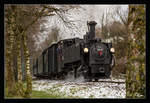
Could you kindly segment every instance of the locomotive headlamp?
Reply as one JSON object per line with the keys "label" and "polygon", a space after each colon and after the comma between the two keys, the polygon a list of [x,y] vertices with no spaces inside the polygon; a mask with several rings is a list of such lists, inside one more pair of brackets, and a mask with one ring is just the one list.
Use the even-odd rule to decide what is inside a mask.
{"label": "locomotive headlamp", "polygon": [[84,48],[84,53],[88,53],[88,48]]}
{"label": "locomotive headlamp", "polygon": [[114,50],[116,49],[112,48],[109,50],[113,53],[116,51]]}

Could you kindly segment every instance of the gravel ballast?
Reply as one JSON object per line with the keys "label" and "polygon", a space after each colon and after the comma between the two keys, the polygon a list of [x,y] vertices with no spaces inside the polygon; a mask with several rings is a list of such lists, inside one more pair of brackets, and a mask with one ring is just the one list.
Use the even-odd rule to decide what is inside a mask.
{"label": "gravel ballast", "polygon": [[[79,79],[77,80],[50,80],[45,79],[41,80],[34,80],[33,83],[33,90],[40,91],[44,91],[50,94],[56,95],[60,95],[62,99],[63,98],[96,98],[125,98],[126,94],[126,92],[125,79],[100,79],[99,82],[84,82]],[[112,82],[100,82],[103,81],[114,81],[114,83]],[[118,83],[121,82],[123,83]]]}

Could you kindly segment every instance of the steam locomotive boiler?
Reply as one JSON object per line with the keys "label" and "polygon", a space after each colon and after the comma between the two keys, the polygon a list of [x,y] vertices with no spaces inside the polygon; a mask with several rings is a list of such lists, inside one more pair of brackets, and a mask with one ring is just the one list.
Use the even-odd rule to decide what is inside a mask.
{"label": "steam locomotive boiler", "polygon": [[111,74],[111,71],[115,64],[114,53],[115,51],[113,47],[112,48],[112,43],[106,43],[102,42],[100,38],[95,38],[95,25],[98,24],[94,21],[92,21],[87,23],[89,30],[86,34],[83,39],[78,38],[66,39],[60,40],[59,42],[51,44],[51,46],[44,50],[40,56],[35,60],[34,59],[33,72],[34,76],[41,77],[47,77],[51,79],[63,79],[67,77],[66,75],[71,72],[74,77],[77,78],[80,76],[84,76],[85,81],[90,81],[93,79],[96,81],[101,78],[109,78]]}

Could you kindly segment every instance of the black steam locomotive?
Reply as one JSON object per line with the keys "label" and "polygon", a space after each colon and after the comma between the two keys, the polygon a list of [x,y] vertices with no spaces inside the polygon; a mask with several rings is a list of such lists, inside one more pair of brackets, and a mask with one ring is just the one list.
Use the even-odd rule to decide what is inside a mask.
{"label": "black steam locomotive", "polygon": [[76,38],[60,40],[59,42],[51,44],[51,46],[44,50],[40,56],[35,60],[34,59],[33,72],[34,76],[39,77],[47,77],[50,79],[64,79],[67,75],[67,74],[71,72],[74,76],[76,78],[80,76],[84,76],[85,81],[91,81],[93,78],[96,82],[99,78],[109,78],[111,74],[112,69],[115,64],[114,53],[114,48],[112,48],[112,43],[107,43],[101,42],[101,38],[95,38],[95,25],[98,24],[94,21],[92,21],[87,23],[89,31],[84,35],[84,39]]}

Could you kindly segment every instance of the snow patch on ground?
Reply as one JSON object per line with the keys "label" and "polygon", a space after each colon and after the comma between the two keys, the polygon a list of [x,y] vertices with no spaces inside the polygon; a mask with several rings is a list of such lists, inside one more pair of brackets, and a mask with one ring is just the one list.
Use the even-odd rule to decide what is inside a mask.
{"label": "snow patch on ground", "polygon": [[[33,90],[42,91],[44,91],[50,94],[61,95],[62,95],[62,98],[70,98],[68,97],[75,98],[125,98],[126,94],[126,88],[125,83],[116,83],[98,82],[83,82],[79,80],[70,81],[66,80],[37,80],[33,81]],[[126,81],[123,79],[111,79],[111,81],[122,82]],[[110,80],[109,78],[108,80]]]}

